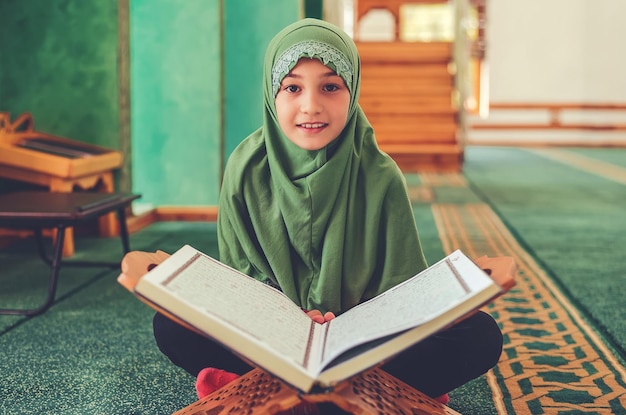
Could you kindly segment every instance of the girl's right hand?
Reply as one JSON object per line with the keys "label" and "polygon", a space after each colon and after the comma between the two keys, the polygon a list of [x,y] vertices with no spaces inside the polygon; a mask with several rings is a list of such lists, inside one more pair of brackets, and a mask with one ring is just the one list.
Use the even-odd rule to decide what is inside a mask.
{"label": "girl's right hand", "polygon": [[323,314],[318,310],[308,310],[310,311],[306,311],[307,315],[315,322],[321,324],[322,324],[331,320],[335,318],[335,317],[334,313],[330,312]]}

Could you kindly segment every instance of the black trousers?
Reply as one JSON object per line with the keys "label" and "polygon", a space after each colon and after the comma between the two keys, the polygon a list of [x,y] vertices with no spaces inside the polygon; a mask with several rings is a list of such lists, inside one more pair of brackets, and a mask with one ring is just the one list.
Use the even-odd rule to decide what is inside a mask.
{"label": "black trousers", "polygon": [[[493,367],[500,358],[503,341],[502,334],[497,324],[491,316],[483,312],[479,312],[453,326],[428,338],[405,350],[383,365],[382,369],[420,391],[434,397],[446,393],[483,374]],[[157,313],[153,320],[154,336],[159,349],[175,364],[195,377],[204,367],[214,367],[242,375],[253,368],[219,343],[195,333],[175,323],[166,317]]]}

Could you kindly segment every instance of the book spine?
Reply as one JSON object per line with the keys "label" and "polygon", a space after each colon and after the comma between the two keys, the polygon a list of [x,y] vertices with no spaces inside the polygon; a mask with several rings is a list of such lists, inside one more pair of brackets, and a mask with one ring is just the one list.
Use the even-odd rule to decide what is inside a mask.
{"label": "book spine", "polygon": [[308,338],[305,352],[303,361],[303,365],[305,368],[309,368],[309,363],[311,355],[311,351],[314,343],[314,333],[315,325],[316,323],[311,320],[310,325]]}

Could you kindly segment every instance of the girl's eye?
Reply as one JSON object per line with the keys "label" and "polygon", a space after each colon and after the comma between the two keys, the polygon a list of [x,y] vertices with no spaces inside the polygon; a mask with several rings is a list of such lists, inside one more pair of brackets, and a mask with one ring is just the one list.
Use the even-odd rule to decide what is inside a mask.
{"label": "girl's eye", "polygon": [[299,91],[299,87],[295,85],[288,85],[283,88],[283,90],[284,90],[291,93],[295,93]]}
{"label": "girl's eye", "polygon": [[334,92],[340,89],[340,88],[338,85],[334,84],[326,84],[328,85],[324,85],[323,90],[326,92]]}

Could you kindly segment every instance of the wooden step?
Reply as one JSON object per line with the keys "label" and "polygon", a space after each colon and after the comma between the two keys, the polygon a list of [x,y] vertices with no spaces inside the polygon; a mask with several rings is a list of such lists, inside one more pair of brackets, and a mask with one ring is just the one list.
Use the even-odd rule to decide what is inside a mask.
{"label": "wooden step", "polygon": [[412,63],[437,62],[448,62],[452,61],[452,43],[448,42],[357,42],[357,47],[363,63],[382,62],[389,63],[393,62]]}
{"label": "wooden step", "polygon": [[450,96],[417,96],[405,97],[403,96],[394,98],[393,97],[377,96],[365,96],[358,101],[368,117],[373,117],[377,115],[412,114],[417,116],[436,115],[447,115],[452,116],[457,113],[457,109],[453,108]]}
{"label": "wooden step", "polygon": [[424,78],[430,80],[450,80],[452,76],[448,62],[434,63],[409,63],[379,62],[363,63],[361,75],[362,79],[367,82],[371,79],[388,79],[388,75],[394,78],[403,78],[420,79]]}
{"label": "wooden step", "polygon": [[463,149],[458,145],[449,145],[407,144],[405,145],[381,145],[381,149],[392,157],[399,167],[404,172],[461,172],[464,156]]}

